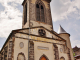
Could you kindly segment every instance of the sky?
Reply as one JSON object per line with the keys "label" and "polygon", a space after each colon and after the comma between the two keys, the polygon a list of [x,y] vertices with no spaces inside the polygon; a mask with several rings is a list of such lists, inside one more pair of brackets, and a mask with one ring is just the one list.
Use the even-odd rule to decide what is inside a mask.
{"label": "sky", "polygon": [[[80,26],[79,28],[80,24],[80,2],[79,4],[80,0],[52,0],[50,4],[51,6],[51,12],[53,24],[54,31],[55,31],[57,32],[59,28],[59,24],[60,25],[64,28],[65,31],[71,35],[70,38],[71,43],[72,47],[78,46],[79,48],[80,46],[80,34],[79,30],[80,32]],[[1,49],[4,43],[12,30],[19,29],[23,28],[22,27],[22,20],[23,6],[21,5],[23,1],[24,0],[0,0],[0,49]]]}

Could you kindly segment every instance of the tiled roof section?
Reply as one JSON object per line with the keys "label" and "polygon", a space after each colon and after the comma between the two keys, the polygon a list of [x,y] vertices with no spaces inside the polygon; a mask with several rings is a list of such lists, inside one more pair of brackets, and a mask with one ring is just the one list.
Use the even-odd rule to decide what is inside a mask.
{"label": "tiled roof section", "polygon": [[74,52],[79,51],[80,49],[79,47],[75,46],[73,49]]}
{"label": "tiled roof section", "polygon": [[80,57],[80,55],[76,55],[75,58],[76,58]]}

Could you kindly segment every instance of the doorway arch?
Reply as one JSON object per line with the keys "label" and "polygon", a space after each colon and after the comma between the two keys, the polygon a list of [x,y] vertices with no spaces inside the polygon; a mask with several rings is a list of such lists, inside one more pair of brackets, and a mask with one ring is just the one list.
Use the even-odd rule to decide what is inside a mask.
{"label": "doorway arch", "polygon": [[23,53],[19,53],[17,59],[18,60],[25,60],[25,57]]}
{"label": "doorway arch", "polygon": [[46,55],[42,55],[39,60],[49,60]]}
{"label": "doorway arch", "polygon": [[65,60],[65,58],[63,57],[61,57],[60,60]]}

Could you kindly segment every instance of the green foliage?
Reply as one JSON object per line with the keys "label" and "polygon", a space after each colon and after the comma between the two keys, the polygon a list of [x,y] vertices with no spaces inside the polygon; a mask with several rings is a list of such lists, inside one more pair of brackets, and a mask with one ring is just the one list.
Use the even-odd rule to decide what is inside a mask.
{"label": "green foliage", "polygon": [[[76,56],[74,52],[73,52],[73,56]],[[73,49],[71,50],[73,51]]]}
{"label": "green foliage", "polygon": [[74,52],[73,55],[74,56],[76,56]]}

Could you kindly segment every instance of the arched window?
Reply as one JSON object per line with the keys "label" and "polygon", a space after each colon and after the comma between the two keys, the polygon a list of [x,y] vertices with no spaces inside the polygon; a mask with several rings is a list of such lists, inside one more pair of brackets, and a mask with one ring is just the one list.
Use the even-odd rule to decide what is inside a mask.
{"label": "arched window", "polygon": [[26,3],[24,11],[24,26],[26,24],[27,20],[27,3]]}
{"label": "arched window", "polygon": [[44,22],[45,22],[44,15],[44,9],[42,5],[41,6],[41,21]]}
{"label": "arched window", "polygon": [[36,13],[37,17],[36,15],[37,21],[40,21],[40,11],[39,4],[36,4]]}
{"label": "arched window", "polygon": [[40,1],[39,0],[36,4],[36,17],[37,21],[45,22],[44,9],[44,4]]}
{"label": "arched window", "polygon": [[19,53],[18,56],[17,60],[25,60],[25,57],[23,53]]}
{"label": "arched window", "polygon": [[65,58],[63,57],[61,57],[60,60],[65,60]]}
{"label": "arched window", "polygon": [[42,55],[39,60],[50,60],[44,55]]}

